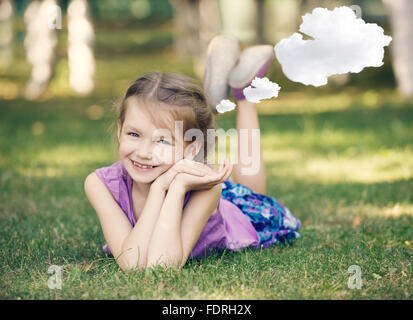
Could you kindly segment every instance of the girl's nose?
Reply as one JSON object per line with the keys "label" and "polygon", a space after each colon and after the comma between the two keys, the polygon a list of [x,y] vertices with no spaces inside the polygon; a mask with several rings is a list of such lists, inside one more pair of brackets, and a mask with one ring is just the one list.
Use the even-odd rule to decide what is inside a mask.
{"label": "girl's nose", "polygon": [[139,146],[136,152],[141,159],[151,159],[152,157],[152,152],[153,148],[152,141],[148,141],[148,140],[144,143],[139,145]]}

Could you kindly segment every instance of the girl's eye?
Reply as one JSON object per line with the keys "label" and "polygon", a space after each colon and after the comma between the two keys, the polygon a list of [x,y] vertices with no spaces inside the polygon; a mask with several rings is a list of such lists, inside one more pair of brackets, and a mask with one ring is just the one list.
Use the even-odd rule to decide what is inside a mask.
{"label": "girl's eye", "polygon": [[162,139],[158,141],[161,142],[161,141],[165,143],[162,144],[170,145],[171,143],[169,141]]}
{"label": "girl's eye", "polygon": [[[161,142],[161,143],[166,145],[170,145],[172,144],[168,141],[163,139],[161,139],[157,142]],[[129,132],[126,134],[130,135],[128,136],[139,137],[139,134],[138,134],[134,132]]]}

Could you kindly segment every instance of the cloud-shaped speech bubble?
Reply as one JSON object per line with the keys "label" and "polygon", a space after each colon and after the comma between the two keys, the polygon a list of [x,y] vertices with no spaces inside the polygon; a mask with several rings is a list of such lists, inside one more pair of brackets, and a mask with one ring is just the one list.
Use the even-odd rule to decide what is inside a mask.
{"label": "cloud-shaped speech bubble", "polygon": [[302,34],[295,33],[288,38],[281,40],[274,48],[276,56],[282,67],[283,72],[290,80],[308,85],[319,86],[327,84],[329,75],[360,72],[366,67],[378,67],[383,65],[384,46],[388,46],[392,39],[390,36],[385,36],[382,28],[376,24],[368,23],[357,17],[351,8],[342,6],[331,11],[324,8],[316,8],[309,14],[303,15],[303,22],[300,27],[300,32],[314,39],[304,40]]}

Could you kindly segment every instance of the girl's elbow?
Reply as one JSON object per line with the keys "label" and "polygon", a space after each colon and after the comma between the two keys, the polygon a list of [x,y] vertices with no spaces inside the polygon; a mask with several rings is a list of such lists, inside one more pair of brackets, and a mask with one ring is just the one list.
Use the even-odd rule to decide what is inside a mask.
{"label": "girl's elbow", "polygon": [[134,270],[139,269],[145,269],[147,261],[146,252],[137,247],[135,251],[134,248],[124,242],[122,245],[121,252],[122,252],[116,259],[117,262],[122,271]]}
{"label": "girl's elbow", "polygon": [[118,262],[118,265],[122,271],[127,271],[134,270],[134,271],[138,270],[142,270],[146,268],[146,266],[141,264],[139,264],[136,262]]}
{"label": "girl's elbow", "polygon": [[129,265],[118,263],[119,268],[120,266],[121,271],[125,272],[127,271],[134,270],[134,268]]}
{"label": "girl's elbow", "polygon": [[154,268],[158,267],[169,268],[174,268],[178,269],[182,268],[185,263],[182,261],[182,257],[169,257],[168,259],[164,259],[161,257],[156,258],[154,257],[149,256],[147,261],[146,268]]}
{"label": "girl's elbow", "polygon": [[125,256],[124,258],[120,258],[116,260],[118,264],[118,265],[122,271],[138,270],[142,270],[146,268],[146,259],[141,260],[135,257],[127,257]]}

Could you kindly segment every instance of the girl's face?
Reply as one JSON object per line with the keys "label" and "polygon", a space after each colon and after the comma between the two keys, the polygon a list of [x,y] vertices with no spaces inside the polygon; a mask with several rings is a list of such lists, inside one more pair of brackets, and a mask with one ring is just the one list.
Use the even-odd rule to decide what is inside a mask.
{"label": "girl's face", "polygon": [[[139,106],[135,104],[129,104],[125,116],[125,120],[122,129],[118,121],[118,134],[120,159],[133,180],[142,183],[151,183],[159,176],[170,168],[176,162],[183,158],[182,153],[175,156],[175,149],[178,148],[183,141],[182,137],[176,137],[176,141],[172,141],[172,134],[169,128],[160,129],[155,127],[150,118],[145,113],[140,110]],[[152,166],[152,168],[147,169],[138,167],[136,163],[143,165]],[[165,133],[170,132],[170,134]]]}

